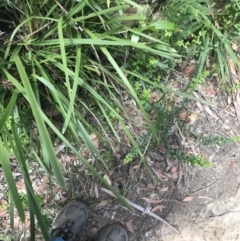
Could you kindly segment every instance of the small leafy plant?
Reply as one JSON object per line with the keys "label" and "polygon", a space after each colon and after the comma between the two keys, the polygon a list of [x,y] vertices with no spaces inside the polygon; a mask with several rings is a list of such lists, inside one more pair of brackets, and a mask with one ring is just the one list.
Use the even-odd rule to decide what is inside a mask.
{"label": "small leafy plant", "polygon": [[191,93],[197,90],[200,85],[206,82],[206,78],[209,76],[210,72],[209,71],[205,71],[198,77],[200,78],[195,78],[193,77],[190,81],[186,89],[187,94],[188,93]]}
{"label": "small leafy plant", "polygon": [[180,53],[190,58],[193,57],[197,59],[197,63],[196,70],[193,77],[199,79],[205,69],[206,61],[210,58],[214,60],[213,62],[218,63],[220,71],[221,78],[224,83],[230,82],[229,64],[228,59],[231,59],[238,69],[240,69],[240,65],[236,55],[231,48],[232,34],[233,32],[236,37],[239,33],[239,0],[233,0],[229,2],[223,1],[216,3],[212,1],[196,0],[198,1],[188,0],[168,0],[166,6],[165,10],[163,13],[164,17],[178,25],[180,29],[178,34],[174,33],[170,39],[169,37],[170,43],[175,43],[174,47],[178,49]]}

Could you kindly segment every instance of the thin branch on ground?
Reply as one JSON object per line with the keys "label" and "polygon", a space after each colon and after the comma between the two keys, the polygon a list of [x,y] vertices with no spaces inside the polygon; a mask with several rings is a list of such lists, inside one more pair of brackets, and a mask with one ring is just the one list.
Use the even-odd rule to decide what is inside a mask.
{"label": "thin branch on ground", "polygon": [[221,181],[222,180],[218,180],[213,183],[207,186],[200,189],[189,194],[189,195],[193,195],[201,192],[209,188],[210,187],[211,187]]}
{"label": "thin branch on ground", "polygon": [[[179,231],[173,227],[173,226],[163,219],[154,213],[149,210],[146,211],[146,208],[141,207],[140,205],[136,204],[124,197],[123,197],[125,200],[127,202],[133,207],[138,210],[149,215],[149,216],[153,217],[162,222],[172,229],[173,230],[178,234],[179,234]],[[114,197],[116,197],[112,192],[104,188],[101,188],[101,190]]]}

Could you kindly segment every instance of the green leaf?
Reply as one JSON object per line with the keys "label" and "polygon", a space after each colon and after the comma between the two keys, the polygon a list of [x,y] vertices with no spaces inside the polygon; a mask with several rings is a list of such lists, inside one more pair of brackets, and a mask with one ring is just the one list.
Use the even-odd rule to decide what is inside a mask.
{"label": "green leaf", "polygon": [[38,103],[37,102],[32,89],[28,76],[22,63],[19,56],[15,57],[15,62],[23,84],[26,94],[26,98],[28,101],[30,105],[37,124],[40,136],[40,140],[42,147],[45,162],[48,166],[50,162],[52,167],[52,168],[58,183],[61,187],[65,187],[65,183],[59,161],[56,156],[52,145],[51,140],[44,122],[41,115],[41,110]]}
{"label": "green leaf", "polygon": [[12,130],[14,141],[15,142],[10,144],[14,147],[14,152],[22,172],[26,189],[27,196],[29,207],[30,215],[31,227],[30,225],[31,233],[31,240],[34,241],[35,233],[35,214],[37,219],[37,220],[45,240],[49,240],[50,238],[48,231],[48,229],[44,219],[41,213],[41,208],[38,204],[35,194],[32,187],[30,178],[28,172],[27,166],[27,162],[24,154],[22,145],[18,135],[16,126],[13,120],[12,125]]}
{"label": "green leaf", "polygon": [[14,106],[16,102],[18,95],[17,93],[14,93],[11,98],[10,102],[9,102],[7,107],[6,107],[2,116],[0,120],[0,132],[2,131],[5,125],[5,124],[7,121],[12,112]]}
{"label": "green leaf", "polygon": [[180,30],[178,26],[175,24],[169,21],[165,21],[161,20],[162,21],[157,21],[151,24],[144,28],[144,30],[147,29],[151,29],[153,26],[155,29],[162,30],[167,30],[178,31]]}
{"label": "green leaf", "polygon": [[12,198],[17,209],[21,222],[24,223],[25,221],[25,216],[22,204],[17,190],[15,181],[12,174],[9,158],[8,154],[6,150],[2,141],[2,139],[0,136],[0,149],[1,157],[0,162],[2,166],[7,183],[12,196]]}

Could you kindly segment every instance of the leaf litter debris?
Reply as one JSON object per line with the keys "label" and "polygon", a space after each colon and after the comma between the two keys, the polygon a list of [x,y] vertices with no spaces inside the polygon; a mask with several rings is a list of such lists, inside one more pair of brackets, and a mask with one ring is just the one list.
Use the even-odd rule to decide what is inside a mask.
{"label": "leaf litter debris", "polygon": [[129,220],[125,221],[125,225],[128,231],[132,233],[134,233],[133,220],[134,219],[127,219]]}
{"label": "leaf litter debris", "polygon": [[166,206],[160,205],[155,206],[153,209],[152,207],[152,212],[158,211],[159,210],[162,214],[162,212],[165,207]]}

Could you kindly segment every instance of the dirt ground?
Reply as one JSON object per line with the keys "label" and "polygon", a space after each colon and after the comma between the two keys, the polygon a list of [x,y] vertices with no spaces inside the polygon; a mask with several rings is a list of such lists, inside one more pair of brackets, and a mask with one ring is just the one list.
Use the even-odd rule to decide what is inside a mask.
{"label": "dirt ground", "polygon": [[[239,188],[240,184],[240,151],[238,143],[230,143],[222,146],[214,145],[207,146],[199,145],[196,151],[204,156],[212,162],[213,166],[209,169],[204,169],[197,167],[188,167],[185,173],[186,182],[180,182],[176,189],[175,195],[167,202],[169,207],[173,207],[165,219],[179,230],[180,234],[176,234],[165,225],[160,224],[152,229],[149,234],[150,238],[148,240],[153,241],[157,240],[168,241],[231,241],[240,240],[239,221],[240,223],[240,202],[239,204],[240,192]],[[231,102],[229,98],[220,93],[213,92],[207,97],[217,105],[217,108],[213,108],[211,112],[201,109],[199,105],[193,106],[192,111],[201,116],[194,124],[195,131],[209,135],[228,136],[239,135],[239,122]],[[201,90],[205,97],[210,88],[215,86],[211,84]],[[193,197],[187,202],[183,202],[185,197]]]}
{"label": "dirt ground", "polygon": [[191,168],[189,170],[189,175],[193,177],[189,181],[189,194],[194,198],[188,202],[181,202],[184,187],[177,187],[177,192],[180,198],[169,200],[168,203],[172,208],[166,219],[175,227],[179,230],[180,234],[176,234],[164,225],[159,225],[151,230],[149,240],[176,241],[221,241],[228,241],[240,240],[239,226],[240,216],[240,207],[239,200],[240,196],[239,185],[240,181],[239,172],[239,145],[231,144],[220,148],[210,148],[205,150],[209,157],[213,156],[212,161],[214,165],[212,169],[206,170],[207,169]]}
{"label": "dirt ground", "polygon": [[[216,144],[208,145],[204,145],[200,142],[194,144],[191,148],[193,152],[197,153],[209,160],[212,164],[212,168],[201,168],[198,166],[193,167],[185,163],[181,163],[178,167],[179,169],[177,182],[171,179],[161,181],[154,185],[144,169],[140,171],[127,195],[128,199],[136,203],[144,208],[148,208],[161,217],[179,231],[179,235],[166,225],[149,216],[148,214],[137,211],[131,213],[124,208],[118,201],[105,194],[101,193],[101,200],[108,200],[106,204],[100,205],[93,209],[92,215],[97,215],[90,217],[89,225],[95,228],[95,232],[108,223],[116,222],[120,222],[128,228],[130,240],[167,241],[231,241],[240,240],[240,233],[239,229],[240,217],[240,174],[240,151],[238,142],[232,142],[221,146]],[[231,137],[240,134],[239,124],[233,103],[229,99],[229,98],[220,92],[214,83],[210,83],[200,89],[198,92],[217,105],[215,108],[205,106],[202,104],[193,102],[188,109],[188,116],[195,114],[195,119],[191,126],[192,130],[196,133],[202,133],[207,136],[211,135],[224,137]],[[118,186],[122,186],[122,189],[126,188],[126,184],[123,180],[122,173],[132,175],[131,171],[134,167],[134,162],[129,169],[123,169],[120,165],[118,170],[111,176],[112,179],[119,180]],[[158,153],[152,153],[151,158],[159,163],[167,161]],[[96,218],[101,216],[104,220],[96,222]]]}
{"label": "dirt ground", "polygon": [[[146,197],[151,200],[164,200],[160,203],[164,206],[162,212],[158,211],[155,213],[164,219],[178,230],[179,234],[175,233],[172,229],[146,214],[138,211],[132,213],[126,210],[117,200],[102,194],[101,198],[108,203],[102,206],[93,208],[91,212],[89,221],[86,230],[87,234],[93,236],[99,229],[110,223],[119,222],[128,227],[130,240],[169,241],[213,241],[217,240],[228,241],[240,240],[239,230],[240,214],[240,205],[239,201],[240,195],[239,187],[240,179],[239,173],[240,169],[239,160],[240,156],[239,149],[237,144],[229,144],[223,147],[214,147],[203,149],[207,156],[211,157],[213,165],[212,169],[204,169],[197,167],[188,167],[187,170],[188,179],[185,184],[181,181],[175,188],[169,183],[158,184],[151,190],[148,189],[152,186],[143,178],[129,193],[128,198],[143,207],[151,206],[153,209],[156,204],[149,204],[142,199]],[[187,197],[192,197],[189,202],[182,201]],[[165,189],[168,187],[167,191],[160,191]],[[86,238],[81,240],[88,240],[89,236]]]}

